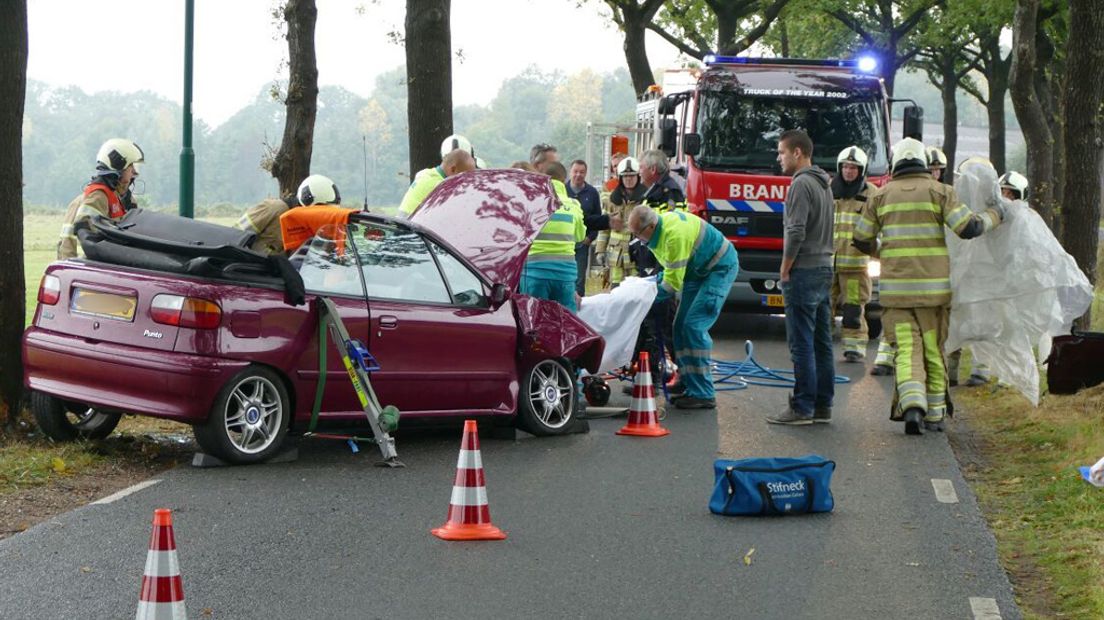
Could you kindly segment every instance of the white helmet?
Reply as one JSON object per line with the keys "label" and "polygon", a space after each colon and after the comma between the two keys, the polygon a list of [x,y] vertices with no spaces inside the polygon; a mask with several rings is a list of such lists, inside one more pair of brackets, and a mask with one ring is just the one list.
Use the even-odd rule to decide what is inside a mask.
{"label": "white helmet", "polygon": [[841,151],[837,158],[837,173],[842,172],[842,164],[849,163],[858,166],[861,170],[860,175],[864,177],[868,162],[868,158],[864,151],[859,146],[850,146]]}
{"label": "white helmet", "polygon": [[617,165],[617,171],[618,177],[633,174],[639,174],[640,168],[638,160],[632,157],[626,157]]}
{"label": "white helmet", "polygon": [[477,169],[487,169],[488,167],[487,163],[480,157],[475,157],[475,164]]}
{"label": "white helmet", "polygon": [[928,168],[943,169],[947,168],[947,158],[944,152],[940,149],[936,147],[930,147],[927,151]]}
{"label": "white helmet", "polygon": [[453,134],[444,139],[441,145],[440,152],[442,160],[453,150],[460,149],[466,151],[475,158],[474,148],[468,139],[461,135],[457,134]]}
{"label": "white helmet", "polygon": [[1008,171],[998,179],[998,184],[1001,189],[1009,189],[1019,194],[1019,199],[1026,199],[1029,183],[1026,177],[1015,171]]}
{"label": "white helmet", "polygon": [[309,206],[317,204],[340,204],[340,194],[338,188],[330,178],[322,175],[315,174],[307,177],[300,185],[297,191],[297,196],[302,206]]}
{"label": "white helmet", "polygon": [[927,154],[923,143],[913,138],[904,138],[892,146],[892,171],[896,172],[899,167],[908,163],[913,163],[926,169],[928,165],[927,160]]}
{"label": "white helmet", "polygon": [[131,165],[144,163],[144,153],[138,145],[127,139],[116,138],[106,141],[100,148],[97,154],[97,164],[98,168],[116,172],[121,172]]}

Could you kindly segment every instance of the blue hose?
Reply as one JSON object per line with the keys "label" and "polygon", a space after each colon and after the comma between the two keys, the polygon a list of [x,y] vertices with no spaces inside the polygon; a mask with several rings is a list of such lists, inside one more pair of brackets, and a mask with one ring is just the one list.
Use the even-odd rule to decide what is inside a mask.
{"label": "blue hose", "polygon": [[[793,370],[778,370],[765,367],[753,358],[754,345],[749,339],[745,343],[746,359],[738,362],[715,359],[710,360],[712,368],[713,379],[716,391],[733,391],[746,389],[750,385],[785,388],[792,388],[795,383]],[[835,375],[835,384],[845,384],[850,382],[850,378],[840,375]]]}

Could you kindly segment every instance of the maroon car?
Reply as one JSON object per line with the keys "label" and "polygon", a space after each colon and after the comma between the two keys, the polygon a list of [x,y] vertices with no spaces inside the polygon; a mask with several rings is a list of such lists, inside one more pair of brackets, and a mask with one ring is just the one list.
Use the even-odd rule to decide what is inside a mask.
{"label": "maroon car", "polygon": [[[381,402],[399,407],[404,418],[448,423],[462,417],[495,417],[542,436],[566,432],[576,417],[575,373],[580,367],[596,372],[603,346],[602,338],[558,304],[515,293],[531,242],[558,204],[547,177],[517,171],[486,170],[451,177],[435,190],[412,221],[354,212],[345,226],[322,230],[289,261],[267,259],[244,249],[250,238],[216,246],[218,239],[242,234],[224,227],[207,228],[200,239],[162,241],[136,232],[152,216],[80,236],[88,258],[56,262],[45,270],[33,323],[24,336],[25,385],[32,391],[32,410],[45,433],[56,440],[109,435],[123,411],[193,424],[196,440],[204,450],[231,462],[255,462],[274,455],[289,431],[303,431],[311,417],[319,380],[319,295],[332,299],[352,337],[364,342],[381,367],[371,378]],[[364,416],[333,342],[329,342],[319,420],[364,421]],[[206,225],[159,214],[159,226],[188,231]]]}

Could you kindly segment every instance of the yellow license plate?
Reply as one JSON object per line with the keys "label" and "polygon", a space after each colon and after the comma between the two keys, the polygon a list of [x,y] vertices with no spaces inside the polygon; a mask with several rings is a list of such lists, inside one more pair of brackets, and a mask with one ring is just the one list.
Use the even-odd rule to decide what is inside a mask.
{"label": "yellow license plate", "polygon": [[102,317],[128,321],[133,320],[136,306],[136,298],[132,296],[88,290],[77,287],[73,291],[71,298],[71,310],[77,313],[89,314]]}
{"label": "yellow license plate", "polygon": [[784,297],[781,295],[763,295],[761,298],[762,305],[772,307],[784,307]]}

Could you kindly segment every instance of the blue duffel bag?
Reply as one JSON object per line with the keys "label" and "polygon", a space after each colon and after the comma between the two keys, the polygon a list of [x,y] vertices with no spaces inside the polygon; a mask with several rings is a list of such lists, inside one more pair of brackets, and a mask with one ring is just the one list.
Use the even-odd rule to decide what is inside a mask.
{"label": "blue duffel bag", "polygon": [[831,511],[835,505],[830,489],[830,480],[835,468],[835,462],[818,455],[809,455],[796,458],[753,458],[737,460],[718,459],[714,462],[715,484],[709,505],[711,513],[724,515],[780,515]]}

